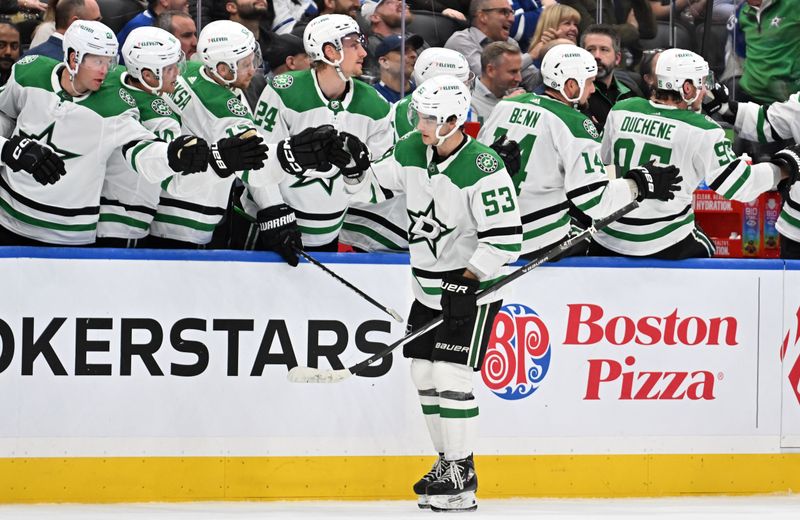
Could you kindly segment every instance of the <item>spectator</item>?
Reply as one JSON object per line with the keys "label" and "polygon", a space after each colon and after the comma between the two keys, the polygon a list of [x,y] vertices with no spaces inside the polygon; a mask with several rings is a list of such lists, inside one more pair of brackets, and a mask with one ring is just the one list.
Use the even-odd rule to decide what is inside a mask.
{"label": "spectator", "polygon": [[587,104],[587,112],[597,127],[602,131],[608,114],[615,103],[620,100],[635,96],[642,96],[636,83],[622,74],[615,74],[615,70],[620,64],[622,58],[619,37],[614,29],[608,25],[602,24],[588,27],[581,37],[581,46],[591,54],[597,63],[598,71],[594,82],[596,90],[589,96]]}
{"label": "spectator", "polygon": [[522,80],[521,73],[522,54],[516,45],[506,42],[493,42],[484,49],[481,57],[482,73],[479,79],[476,83],[471,102],[472,109],[476,112],[479,122],[483,121],[488,118],[496,104],[504,97],[524,92],[519,86]]}
{"label": "spectator", "polygon": [[64,60],[63,36],[70,25],[77,20],[85,20],[100,21],[101,17],[100,10],[96,0],[61,0],[56,7],[55,20],[55,30],[45,42],[35,47],[29,49],[22,56],[39,55],[46,56],[59,61]]}
{"label": "spectator", "polygon": [[[361,8],[361,15],[369,28],[367,35],[367,46],[368,56],[364,63],[365,74],[375,77],[379,75],[381,71],[378,65],[376,52],[382,41],[388,36],[401,34],[402,0],[366,0]],[[406,11],[405,15],[407,24],[413,20],[413,16],[406,3]],[[407,31],[405,36],[409,37],[413,34]]]}
{"label": "spectator", "polygon": [[317,12],[315,13],[308,11],[303,16],[295,25],[291,33],[302,38],[306,27],[310,21],[320,15],[327,14],[343,14],[349,16],[358,22],[360,9],[360,0],[314,0],[317,7]]}
{"label": "spectator", "polygon": [[525,49],[529,48],[531,42],[540,17],[544,9],[557,3],[555,0],[512,0],[512,5],[515,15],[515,20],[510,32],[511,36],[519,43],[521,49]]}
{"label": "spectator", "polygon": [[147,9],[130,20],[122,28],[117,35],[120,48],[123,46],[128,34],[134,29],[138,27],[154,25],[155,18],[163,12],[170,10],[180,10],[188,13],[188,0],[147,0]]}
{"label": "spectator", "polygon": [[197,48],[197,32],[195,22],[189,14],[183,11],[173,10],[162,12],[156,19],[156,26],[170,33],[177,38],[181,43],[181,49],[184,53],[187,60],[190,60],[196,54]]}
{"label": "spectator", "polygon": [[385,38],[378,47],[375,55],[379,63],[380,71],[380,81],[373,87],[390,103],[395,103],[414,90],[416,86],[412,80],[412,75],[417,57],[417,52],[424,42],[420,36],[411,36],[405,40],[405,53],[404,68],[401,58],[401,45],[404,39],[399,35],[392,35]]}
{"label": "spectator", "polygon": [[[471,27],[454,33],[446,42],[445,47],[462,53],[467,59],[473,73],[477,76],[482,75],[482,54],[485,47],[493,42],[508,42],[519,49],[517,42],[510,37],[510,30],[514,21],[514,13],[508,0],[471,0],[469,13],[471,22]],[[526,81],[533,76],[532,59],[527,53],[522,55],[521,70]]]}
{"label": "spectator", "polygon": [[566,39],[576,46],[578,42],[578,28],[581,21],[581,16],[577,10],[571,7],[564,5],[555,5],[546,9],[538,21],[530,47],[528,51],[534,61],[539,63],[543,56],[543,47],[549,42],[555,39]]}
{"label": "spectator", "polygon": [[267,48],[264,57],[270,69],[268,80],[277,75],[287,72],[297,70],[306,70],[310,68],[310,60],[301,39],[291,34],[282,34],[278,35],[274,35]]}
{"label": "spectator", "polygon": [[0,86],[4,86],[7,82],[10,76],[12,67],[16,61],[20,58],[20,34],[18,29],[13,24],[5,22],[0,22]]}
{"label": "spectator", "polygon": [[619,35],[622,47],[636,50],[640,49],[639,39],[654,39],[658,31],[649,0],[606,0],[602,2],[601,20],[596,20],[597,6],[597,0],[560,0],[561,4],[569,5],[577,10],[582,18],[579,29],[582,33],[588,26],[598,23],[603,23],[612,25]]}
{"label": "spectator", "polygon": [[47,7],[42,22],[34,30],[32,38],[30,43],[30,47],[34,47],[44,43],[55,30],[55,11],[59,0],[51,0],[47,3]]}
{"label": "spectator", "polygon": [[277,34],[290,34],[298,20],[310,9],[313,14],[316,14],[317,8],[313,0],[274,0],[271,2],[274,12],[272,31]]}

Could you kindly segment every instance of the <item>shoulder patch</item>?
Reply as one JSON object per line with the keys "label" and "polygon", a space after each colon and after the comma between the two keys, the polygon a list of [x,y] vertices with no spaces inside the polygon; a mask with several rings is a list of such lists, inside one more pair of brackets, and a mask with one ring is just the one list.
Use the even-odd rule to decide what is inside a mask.
{"label": "shoulder patch", "polygon": [[476,160],[476,166],[482,171],[486,173],[492,173],[496,171],[499,167],[499,163],[495,157],[488,153],[484,152],[477,155]]}
{"label": "shoulder patch", "polygon": [[293,84],[294,80],[293,76],[286,74],[279,74],[273,78],[272,83],[273,88],[280,89],[285,89],[289,88]]}
{"label": "shoulder patch", "polygon": [[584,128],[590,136],[596,139],[600,138],[600,134],[592,121],[586,118],[583,122],[583,126]]}
{"label": "shoulder patch", "polygon": [[132,107],[136,107],[136,103],[132,96],[123,88],[119,88],[119,96],[124,102]]}
{"label": "shoulder patch", "polygon": [[39,58],[39,55],[30,55],[22,58],[15,63],[18,65],[26,65],[33,62],[38,58]]}
{"label": "shoulder patch", "polygon": [[172,111],[164,100],[160,98],[157,98],[152,101],[151,106],[152,110],[156,113],[163,116],[169,116],[173,114]]}
{"label": "shoulder patch", "polygon": [[226,105],[229,111],[235,115],[241,117],[246,117],[248,114],[248,109],[241,102],[238,98],[232,97],[227,101]]}

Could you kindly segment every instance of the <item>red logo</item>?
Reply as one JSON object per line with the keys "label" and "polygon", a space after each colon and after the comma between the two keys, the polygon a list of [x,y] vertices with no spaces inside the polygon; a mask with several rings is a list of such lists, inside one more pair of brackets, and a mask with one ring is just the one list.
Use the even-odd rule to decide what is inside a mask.
{"label": "red logo", "polygon": [[[800,403],[800,355],[799,353],[788,375],[788,379],[795,394],[798,403]],[[800,308],[799,306],[796,313],[795,332],[793,343],[793,347],[796,347],[800,341]],[[781,348],[780,357],[783,362],[789,345],[791,329],[785,333]]]}

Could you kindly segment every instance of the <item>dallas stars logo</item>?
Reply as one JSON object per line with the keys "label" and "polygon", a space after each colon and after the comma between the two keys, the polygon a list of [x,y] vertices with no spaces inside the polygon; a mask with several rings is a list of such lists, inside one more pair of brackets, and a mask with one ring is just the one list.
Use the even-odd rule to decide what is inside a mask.
{"label": "dallas stars logo", "polygon": [[438,241],[444,236],[452,232],[455,228],[448,228],[442,221],[437,218],[435,208],[434,201],[431,201],[427,209],[421,212],[414,212],[407,210],[411,221],[409,237],[409,244],[425,242],[432,254],[436,257],[438,256]]}
{"label": "dallas stars logo", "polygon": [[316,183],[320,185],[327,193],[328,195],[332,195],[334,180],[340,176],[342,172],[337,172],[336,174],[329,178],[304,177],[304,176],[301,177],[289,187],[294,188],[302,188],[310,186]]}
{"label": "dallas stars logo", "polygon": [[19,131],[21,136],[47,145],[50,148],[60,157],[65,161],[80,156],[80,154],[75,153],[59,148],[53,141],[53,134],[55,122],[52,122],[45,130],[39,134],[29,134],[23,131]]}

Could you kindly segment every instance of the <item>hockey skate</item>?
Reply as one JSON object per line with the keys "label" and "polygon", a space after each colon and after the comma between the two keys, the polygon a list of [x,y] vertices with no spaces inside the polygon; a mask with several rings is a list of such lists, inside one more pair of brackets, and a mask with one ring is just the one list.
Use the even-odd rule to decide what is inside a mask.
{"label": "hockey skate", "polygon": [[473,511],[477,509],[477,502],[475,494],[478,483],[472,455],[464,459],[453,461],[447,461],[447,467],[442,476],[427,487],[427,493],[431,510],[438,512],[454,512]]}
{"label": "hockey skate", "polygon": [[429,500],[427,494],[427,489],[428,485],[440,478],[447,468],[447,464],[444,458],[444,454],[440,453],[438,458],[428,473],[424,475],[421,479],[414,484],[413,489],[418,497],[418,508],[425,509],[429,508]]}

